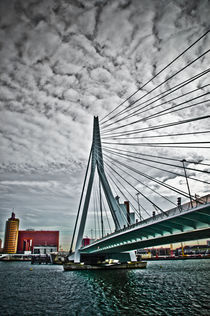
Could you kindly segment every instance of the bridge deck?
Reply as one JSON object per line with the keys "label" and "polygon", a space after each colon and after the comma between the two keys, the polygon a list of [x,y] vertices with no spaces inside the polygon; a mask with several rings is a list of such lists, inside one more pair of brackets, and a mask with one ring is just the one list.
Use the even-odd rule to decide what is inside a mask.
{"label": "bridge deck", "polygon": [[180,208],[175,208],[168,211],[164,214],[160,214],[153,217],[120,230],[108,235],[101,239],[97,240],[90,245],[80,249],[80,253],[97,253],[110,252],[108,253],[127,251],[145,247],[156,246],[158,245],[205,238],[210,238],[210,195],[202,198],[202,204],[193,202],[193,208],[189,208],[189,203],[187,203]]}

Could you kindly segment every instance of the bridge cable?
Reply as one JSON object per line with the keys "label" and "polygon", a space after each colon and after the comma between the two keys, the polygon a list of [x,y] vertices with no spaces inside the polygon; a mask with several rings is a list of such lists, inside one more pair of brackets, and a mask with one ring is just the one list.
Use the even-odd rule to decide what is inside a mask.
{"label": "bridge cable", "polygon": [[[121,217],[122,221],[124,218],[127,222],[128,224],[128,219],[127,218],[118,204],[117,202],[116,204],[118,208],[119,212],[119,213]],[[100,161],[99,160],[98,162],[100,165],[101,167],[102,165]],[[95,147],[100,148],[98,146]]]}
{"label": "bridge cable", "polygon": [[104,236],[104,226],[103,222],[102,207],[102,199],[101,186],[101,182],[99,177],[99,199],[100,209],[101,221],[101,225],[102,239]]}
{"label": "bridge cable", "polygon": [[[196,80],[209,73],[210,72],[210,68],[207,68],[206,70],[199,73],[181,82],[164,91],[159,93],[152,97],[138,104],[134,107],[127,110],[125,113],[135,109],[136,108],[138,109],[131,113],[130,113],[118,120],[104,126],[102,126],[102,132],[109,126],[110,126],[124,119],[132,117],[138,114],[138,115],[146,111],[147,110],[142,111],[140,111],[144,109],[148,106],[155,103],[160,100],[173,93]],[[149,103],[144,106],[139,108],[140,105],[144,105],[145,103]]]}
{"label": "bridge cable", "polygon": [[96,235],[97,237],[96,232],[97,230],[96,225],[97,227],[96,222],[96,204],[95,193],[95,189],[94,191],[94,197],[93,202],[94,216],[94,225],[95,235],[95,239],[97,238]]}
{"label": "bridge cable", "polygon": [[[160,93],[154,96],[149,99],[144,101],[139,104],[138,104],[133,108],[129,110],[133,110],[137,107],[138,109],[131,113],[119,119],[118,120],[104,126],[102,126],[102,131],[106,130],[107,128],[108,127],[121,121],[125,119],[128,119],[134,116],[139,115],[149,110],[142,110],[144,109],[150,105],[151,105],[171,94],[172,94],[178,90],[198,79],[204,75],[208,74],[210,72],[210,68],[208,68],[208,69],[184,81],[172,87],[167,90]],[[191,91],[174,98],[167,100],[159,105],[154,106],[149,109],[150,110],[175,100],[187,95],[198,90],[202,89],[210,84],[207,84]],[[140,108],[138,107],[141,105],[146,104],[144,103],[149,103],[144,106]]]}
{"label": "bridge cable", "polygon": [[[141,172],[136,170],[137,169],[132,169],[132,171],[133,171],[148,179],[157,183],[169,189],[186,197],[189,198],[189,197],[188,193],[185,192],[172,186],[167,184],[162,181],[158,180],[151,176],[149,176]],[[105,157],[107,157],[110,159],[111,159],[129,169],[131,168],[130,166],[128,167],[118,160],[117,162],[116,159],[112,158],[104,153]],[[183,162],[182,161],[171,158],[158,157],[160,158],[170,160],[174,160],[179,162]],[[194,178],[188,177],[188,179],[189,179],[206,183],[206,181],[200,180]],[[153,155],[147,155],[138,153],[138,155],[157,157]],[[155,169],[157,169],[156,167],[149,165]],[[128,152],[129,154],[129,151],[122,150],[124,151],[122,152]],[[103,151],[107,152],[105,147]],[[197,200],[195,198],[191,196],[192,199]],[[141,163],[137,161],[135,161],[133,162],[139,163]],[[181,176],[183,176],[179,174],[177,174],[175,175]],[[163,171],[169,172],[168,171],[164,169]],[[128,159],[124,157],[122,157],[120,158]],[[129,158],[130,161],[134,159]],[[188,163],[190,162],[189,161],[185,161]],[[195,162],[191,162],[189,163],[194,163]],[[169,173],[171,173],[170,170]],[[208,181],[207,184],[209,184]]]}
{"label": "bridge cable", "polygon": [[[113,171],[119,176],[134,189],[148,201],[153,205],[155,205],[157,208],[158,209],[162,212],[161,213],[165,214],[167,216],[169,215],[166,213],[158,206],[147,197],[134,186],[124,178],[114,169],[107,163],[107,164],[112,170]],[[126,173],[130,176],[131,176],[130,174],[124,171]]]}
{"label": "bridge cable", "polygon": [[[124,197],[131,205],[138,217],[139,217],[141,220],[140,215],[137,209],[136,208],[129,200],[117,184],[116,182],[120,183],[121,185],[124,189],[132,198],[136,203],[138,203],[136,199],[133,196],[119,180],[113,173],[113,177],[109,174],[109,172],[106,173],[108,174],[110,179],[115,185],[118,189],[119,191]],[[149,216],[151,215],[145,210],[145,211],[148,215]],[[140,206],[144,209],[142,205]],[[109,168],[107,164],[106,166]],[[114,176],[115,180],[113,179]],[[105,163],[106,165],[106,162]]]}
{"label": "bridge cable", "polygon": [[75,234],[77,225],[80,212],[81,206],[82,201],[85,187],[87,178],[88,171],[89,169],[90,161],[92,154],[92,146],[89,154],[88,162],[85,174],[85,176],[83,184],[82,191],[80,199],[78,208],[77,215],[74,228],[73,233],[73,234],[70,247],[69,254],[73,253],[72,252],[74,239],[75,238]]}
{"label": "bridge cable", "polygon": [[[133,105],[144,98],[145,97],[153,92],[158,88],[177,75],[190,66],[195,62],[197,61],[205,55],[210,52],[210,49],[209,49],[192,61],[178,71],[176,73],[169,77],[164,81],[151,90],[149,91],[140,98],[135,101],[126,107],[123,111],[123,113],[130,110],[127,108],[131,108],[132,104]],[[140,105],[136,105],[133,109],[139,106]],[[118,116],[121,114],[119,113],[115,115]],[[122,111],[121,112],[122,114]]]}
{"label": "bridge cable", "polygon": [[[210,101],[210,99],[203,100],[199,102],[189,105],[186,106],[179,109],[173,110],[174,109],[180,106],[202,97],[206,96],[206,95],[210,94],[210,92],[208,92],[201,95],[185,101],[170,107],[165,109],[161,110],[158,112],[151,114],[150,115],[139,119],[128,123],[123,125],[118,126],[111,129],[107,130],[107,132],[113,132],[113,131],[121,129],[121,128],[136,124],[143,121],[144,122],[149,121],[147,120],[153,119],[157,117],[166,115],[174,112],[193,107],[197,105],[201,105],[202,104]],[[160,105],[162,105],[161,103]]]}
{"label": "bridge cable", "polygon": [[[129,203],[132,207],[136,214],[139,216],[139,215],[136,208],[135,207],[132,203],[131,201],[130,203],[130,201],[123,192],[113,179],[111,176],[110,179],[114,184],[124,198],[125,200],[129,201]],[[131,194],[132,198],[133,198],[133,197]]]}
{"label": "bridge cable", "polygon": [[[110,231],[111,233],[111,228],[110,224],[107,213],[106,208],[104,204],[103,198],[101,199],[103,207],[105,211],[105,213],[107,220]],[[97,145],[96,147],[98,147]],[[100,162],[99,161],[99,163],[100,163]],[[100,179],[99,180],[100,182]],[[102,192],[101,191],[101,193],[102,193]]]}
{"label": "bridge cable", "polygon": [[[190,197],[196,201],[196,198],[192,197],[194,196],[189,196],[189,194],[188,193],[183,191],[168,184],[167,184],[164,182],[146,174],[121,162],[114,159],[109,156],[106,155],[109,160],[113,163],[114,160],[115,166],[117,166],[121,171],[125,172],[127,171],[125,171],[117,165],[115,164],[117,163],[130,170],[150,180],[159,184],[160,185],[165,187],[179,194],[180,194],[185,197],[188,198]],[[135,178],[136,181],[140,181],[139,180]],[[188,178],[189,180],[189,177]]]}
{"label": "bridge cable", "polygon": [[[171,171],[165,169],[150,165],[150,164],[143,163],[127,157],[122,157],[122,156],[120,157],[142,165],[148,166],[155,169],[163,171],[169,173],[174,174],[174,175],[186,178],[185,175],[184,175]],[[210,184],[209,182],[202,180],[190,177],[188,177],[188,179],[196,181],[207,184]],[[114,155],[120,156],[120,154],[116,154]],[[110,158],[114,160],[116,159]],[[104,154],[104,155],[108,156],[105,154]]]}
{"label": "bridge cable", "polygon": [[95,188],[96,200],[96,213],[97,217],[98,231],[98,238],[102,237],[101,236],[101,229],[99,217],[100,217],[99,214],[99,197],[98,186],[99,185],[95,184]]}
{"label": "bridge cable", "polygon": [[106,209],[106,207],[103,200],[102,200],[104,211],[105,209],[105,213],[107,221],[109,228],[111,234],[112,232],[110,223]]}
{"label": "bridge cable", "polygon": [[210,144],[210,142],[203,142],[199,141],[201,142],[174,142],[166,143],[168,142],[162,143],[117,143],[103,142],[104,144],[108,144],[122,146],[134,146],[151,147],[156,147],[173,148],[195,148],[199,149],[210,148],[209,146],[198,146],[194,147],[190,146],[176,146],[179,145],[187,145],[198,144],[196,145],[203,144]]}
{"label": "bridge cable", "polygon": [[162,124],[160,125],[156,125],[149,127],[141,128],[139,129],[129,130],[125,132],[119,132],[111,134],[112,136],[116,136],[123,135],[123,136],[128,135],[137,134],[141,133],[155,130],[159,129],[166,128],[178,125],[187,124],[185,123],[193,122],[201,120],[208,119],[210,118],[210,115],[204,115],[206,116],[197,117],[189,119],[181,120],[183,121],[176,121],[169,123]]}
{"label": "bridge cable", "polygon": [[[135,198],[131,195],[129,191],[127,191],[125,187],[124,188],[131,196],[134,200],[136,202]],[[138,215],[138,212],[136,208],[135,208],[133,204],[131,204],[136,211]],[[109,175],[109,178],[111,178],[110,174],[109,173],[105,173]],[[95,147],[100,148],[98,146]],[[112,181],[113,183],[113,179],[111,179]],[[99,164],[101,165],[100,161]],[[126,198],[128,201],[127,197]],[[115,186],[117,186],[116,184]],[[120,189],[119,188],[119,190],[120,190]],[[142,207],[143,209],[143,206]],[[146,211],[146,210],[145,209],[145,211]]]}
{"label": "bridge cable", "polygon": [[158,192],[150,187],[150,186],[147,185],[138,179],[139,184],[140,183],[147,188],[155,193],[169,202],[174,205],[177,206],[176,204],[169,199]]}
{"label": "bridge cable", "polygon": [[125,139],[127,140],[134,139],[138,139],[153,138],[168,137],[179,136],[192,135],[205,134],[210,133],[210,130],[205,131],[189,132],[184,133],[168,134],[158,135],[144,136],[130,137],[114,136],[113,137],[109,136],[110,137],[106,136],[102,138],[104,139],[121,140]]}
{"label": "bridge cable", "polygon": [[[114,150],[110,150],[104,149],[105,151],[110,153],[113,154],[119,155],[122,156],[122,155],[126,157],[130,157],[146,161],[154,162],[155,163],[162,164],[174,167],[183,169],[183,166],[179,166],[177,165],[171,164],[164,162],[157,161],[150,159],[142,158],[134,156],[127,154],[125,154],[118,150],[112,151]],[[185,167],[186,170],[196,171],[198,172],[210,174],[210,172],[209,172],[205,170],[201,170],[193,168]],[[130,153],[132,153],[131,151]]]}
{"label": "bridge cable", "polygon": [[151,82],[159,75],[171,65],[183,55],[189,50],[197,43],[208,34],[210,30],[208,30],[203,34],[195,41],[182,52],[169,63],[150,79],[144,84],[139,88],[131,95],[122,102],[109,113],[104,117],[102,119],[100,122],[103,122],[103,120],[115,111],[127,101],[133,97],[136,93],[142,89]]}
{"label": "bridge cable", "polygon": [[[106,218],[109,228],[110,232],[112,232],[111,229],[110,223],[109,220],[106,209],[104,202],[104,199],[103,198],[101,199],[102,203],[102,207],[104,210],[104,211]],[[102,195],[102,189],[101,191],[101,197]],[[100,182],[100,179],[99,180]],[[103,236],[102,237],[103,239]]]}
{"label": "bridge cable", "polygon": [[[178,206],[176,204],[169,199],[158,192],[147,185],[138,179],[138,183],[140,183],[147,188],[158,195],[166,200],[172,204],[176,206]],[[121,184],[122,186],[122,183]]]}
{"label": "bridge cable", "polygon": [[[122,128],[131,125],[141,122],[145,122],[151,119],[169,114],[189,108],[199,105],[203,105],[202,104],[210,101],[210,99],[206,99],[199,102],[188,105],[183,107],[179,109],[175,109],[176,108],[180,106],[207,95],[210,94],[210,92],[208,92],[201,95],[185,101],[170,107],[162,110],[158,112],[151,114],[148,116],[126,124],[119,126],[118,126],[107,131],[111,132]],[[176,110],[172,110],[172,109],[174,109]],[[161,103],[160,106],[162,105]]]}
{"label": "bridge cable", "polygon": [[[129,151],[123,150],[119,150],[122,152],[124,152],[136,154],[138,155],[151,157],[165,160],[168,160],[180,162],[184,159],[182,158],[178,159],[166,157],[161,156],[157,156],[149,154],[145,154]],[[194,161],[186,160],[186,163],[199,164],[205,166],[210,166],[210,164],[203,163],[196,161]],[[113,150],[117,150],[117,149],[113,147],[109,147],[109,146],[107,147],[103,146],[104,149]]]}

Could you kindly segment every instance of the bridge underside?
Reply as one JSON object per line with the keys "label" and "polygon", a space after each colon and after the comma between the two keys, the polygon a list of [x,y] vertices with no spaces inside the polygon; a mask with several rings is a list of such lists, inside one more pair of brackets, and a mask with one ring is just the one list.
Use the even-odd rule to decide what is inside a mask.
{"label": "bridge underside", "polygon": [[205,229],[177,234],[162,237],[152,238],[147,240],[137,241],[133,241],[126,244],[121,244],[114,246],[109,247],[104,249],[104,247],[100,249],[90,251],[90,252],[83,250],[82,249],[81,253],[118,253],[126,251],[148,247],[157,246],[161,245],[188,241],[206,238],[210,238],[210,228],[206,228],[208,229]]}
{"label": "bridge underside", "polygon": [[210,238],[210,205],[208,204],[190,210],[183,213],[156,221],[143,224],[143,223],[134,225],[128,229],[122,230],[97,241],[90,245],[81,249],[80,248],[80,253],[117,253],[134,250],[140,248],[156,246],[173,243],[208,238]]}

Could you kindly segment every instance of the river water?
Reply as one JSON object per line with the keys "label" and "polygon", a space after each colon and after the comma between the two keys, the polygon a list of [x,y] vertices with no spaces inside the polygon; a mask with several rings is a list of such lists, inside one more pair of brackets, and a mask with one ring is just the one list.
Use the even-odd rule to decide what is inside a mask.
{"label": "river water", "polygon": [[50,265],[31,265],[30,262],[0,262],[0,315],[116,315],[206,315],[210,315],[210,308],[209,301],[210,293],[209,289],[210,285],[210,260],[206,259],[200,260],[172,261],[162,261],[148,262],[147,269],[141,270],[97,271],[73,271],[63,272],[62,266]]}

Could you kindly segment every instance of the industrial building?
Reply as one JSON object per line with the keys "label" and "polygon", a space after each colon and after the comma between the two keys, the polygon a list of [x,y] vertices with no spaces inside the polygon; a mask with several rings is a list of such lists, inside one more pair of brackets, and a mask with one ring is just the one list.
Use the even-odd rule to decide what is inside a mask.
{"label": "industrial building", "polygon": [[15,218],[15,214],[13,211],[11,217],[6,222],[5,234],[4,245],[4,253],[13,254],[15,254],[17,251],[18,231],[19,229],[19,219]]}
{"label": "industrial building", "polygon": [[59,231],[45,231],[25,230],[26,231],[20,230],[18,236],[17,254],[18,253],[26,253],[43,254],[47,254],[51,252],[57,252],[59,247]]}
{"label": "industrial building", "polygon": [[[17,254],[15,253],[24,254],[47,254],[51,252],[57,252],[59,249],[59,231],[36,231],[32,229],[28,230],[19,230],[19,219],[15,218],[15,214],[13,211],[11,217],[6,221],[5,235],[3,253],[8,254]],[[0,246],[1,249],[1,243]]]}

